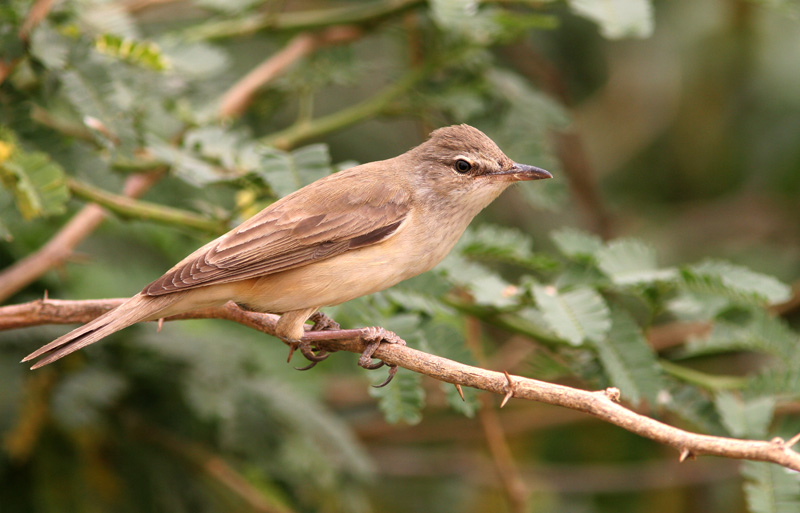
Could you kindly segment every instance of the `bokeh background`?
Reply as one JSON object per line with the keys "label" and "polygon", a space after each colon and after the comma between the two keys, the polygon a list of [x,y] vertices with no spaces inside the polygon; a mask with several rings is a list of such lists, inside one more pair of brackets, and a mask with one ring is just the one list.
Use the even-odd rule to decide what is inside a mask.
{"label": "bokeh background", "polygon": [[[790,437],[800,430],[799,300],[800,248],[800,6],[789,0],[621,0],[515,1],[123,0],[7,1],[0,8],[0,261],[0,305],[15,305],[40,298],[87,299],[131,296],[192,250],[290,191],[338,169],[403,153],[439,126],[465,122],[486,131],[512,159],[553,170],[555,180],[515,185],[481,215],[451,258],[422,278],[326,311],[346,326],[385,325],[420,349],[468,363],[589,389],[618,385],[626,405],[671,424],[702,433],[751,438]],[[515,400],[500,411],[499,398],[469,390],[463,403],[452,388],[401,369],[393,384],[377,393],[368,386],[386,375],[357,368],[355,355],[337,354],[308,372],[295,372],[280,341],[229,322],[207,320],[136,326],[35,373],[18,363],[23,356],[69,328],[50,325],[0,332],[0,512],[188,511],[512,512],[787,512],[800,510],[800,479],[778,466],[707,457],[679,464],[676,451],[574,411]],[[25,261],[65,231],[91,201],[104,205],[112,214],[50,260],[18,283]],[[573,317],[565,320],[545,295],[550,284]],[[139,179],[142,199],[128,204],[121,196]]]}

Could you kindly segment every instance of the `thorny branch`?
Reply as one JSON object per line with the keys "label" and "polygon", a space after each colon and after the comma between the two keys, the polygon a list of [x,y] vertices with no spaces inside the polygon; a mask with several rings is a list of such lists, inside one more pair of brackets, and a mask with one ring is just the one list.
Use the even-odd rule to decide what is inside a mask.
{"label": "thorny branch", "polygon": [[[777,438],[769,441],[746,440],[697,434],[668,425],[632,411],[619,403],[621,393],[615,388],[598,391],[588,391],[466,365],[397,344],[382,344],[375,353],[375,357],[394,365],[449,383],[467,386],[518,399],[525,399],[564,407],[589,414],[636,434],[673,447],[679,452],[681,461],[701,455],[712,455],[736,459],[771,462],[800,472],[800,453],[791,450],[798,437],[788,441]],[[69,301],[44,299],[22,304],[0,307],[0,330],[47,324],[62,324],[85,322],[119,305],[124,299]],[[210,318],[227,319],[269,334],[274,334],[278,316],[247,311],[229,303],[222,307],[203,309],[166,319]],[[307,332],[304,338],[320,348],[329,351],[363,352],[366,346],[364,329],[343,329],[327,331]]]}

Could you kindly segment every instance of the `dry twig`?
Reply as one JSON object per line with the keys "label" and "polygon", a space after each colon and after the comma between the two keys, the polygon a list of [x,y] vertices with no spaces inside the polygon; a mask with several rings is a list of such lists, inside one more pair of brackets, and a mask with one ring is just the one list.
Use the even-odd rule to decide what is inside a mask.
{"label": "dry twig", "polygon": [[[693,433],[668,425],[632,411],[619,403],[620,393],[618,389],[612,388],[600,391],[587,391],[515,375],[508,377],[503,373],[466,365],[397,344],[382,344],[373,355],[388,364],[395,365],[449,383],[472,387],[502,395],[508,394],[510,379],[513,384],[513,397],[561,406],[589,414],[639,435],[670,446],[679,451],[682,460],[702,455],[712,455],[736,459],[770,462],[800,472],[800,454],[792,450],[793,439],[788,442],[778,438],[768,441],[734,439]],[[23,304],[0,307],[0,330],[47,324],[66,324],[86,321],[122,303],[125,299],[70,301],[44,299]],[[203,309],[166,319],[211,318],[227,319],[269,334],[274,334],[278,316],[245,311],[231,302],[222,307]],[[366,347],[365,329],[342,329],[329,331],[307,332],[304,338],[325,351],[348,351],[361,354]]]}

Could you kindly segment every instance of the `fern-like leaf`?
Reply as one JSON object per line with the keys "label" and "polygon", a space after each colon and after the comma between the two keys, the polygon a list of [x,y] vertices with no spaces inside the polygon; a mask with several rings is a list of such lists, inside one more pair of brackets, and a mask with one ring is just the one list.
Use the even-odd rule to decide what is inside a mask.
{"label": "fern-like leaf", "polygon": [[533,287],[534,297],[543,315],[553,332],[573,345],[580,345],[589,340],[600,340],[604,338],[611,327],[610,311],[603,298],[595,290],[588,288],[577,288],[563,293],[551,286],[546,287],[537,285]]}
{"label": "fern-like leaf", "polygon": [[612,326],[606,337],[593,340],[601,363],[612,384],[621,390],[623,397],[636,404],[645,399],[652,405],[656,404],[658,394],[663,389],[663,380],[656,356],[643,334],[641,329],[630,315],[619,307],[613,307],[611,311]]}

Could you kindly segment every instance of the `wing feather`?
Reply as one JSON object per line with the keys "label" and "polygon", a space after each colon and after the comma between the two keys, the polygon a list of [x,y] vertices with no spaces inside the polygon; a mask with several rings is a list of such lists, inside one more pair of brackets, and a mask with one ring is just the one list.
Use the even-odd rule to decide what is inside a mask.
{"label": "wing feather", "polygon": [[374,244],[392,236],[404,221],[409,211],[411,195],[406,190],[393,186],[366,167],[378,164],[374,163],[337,173],[314,183],[274,203],[238,227],[194,252],[144,289],[143,293],[154,297],[182,290],[258,277],[303,266],[338,255],[350,250]]}

